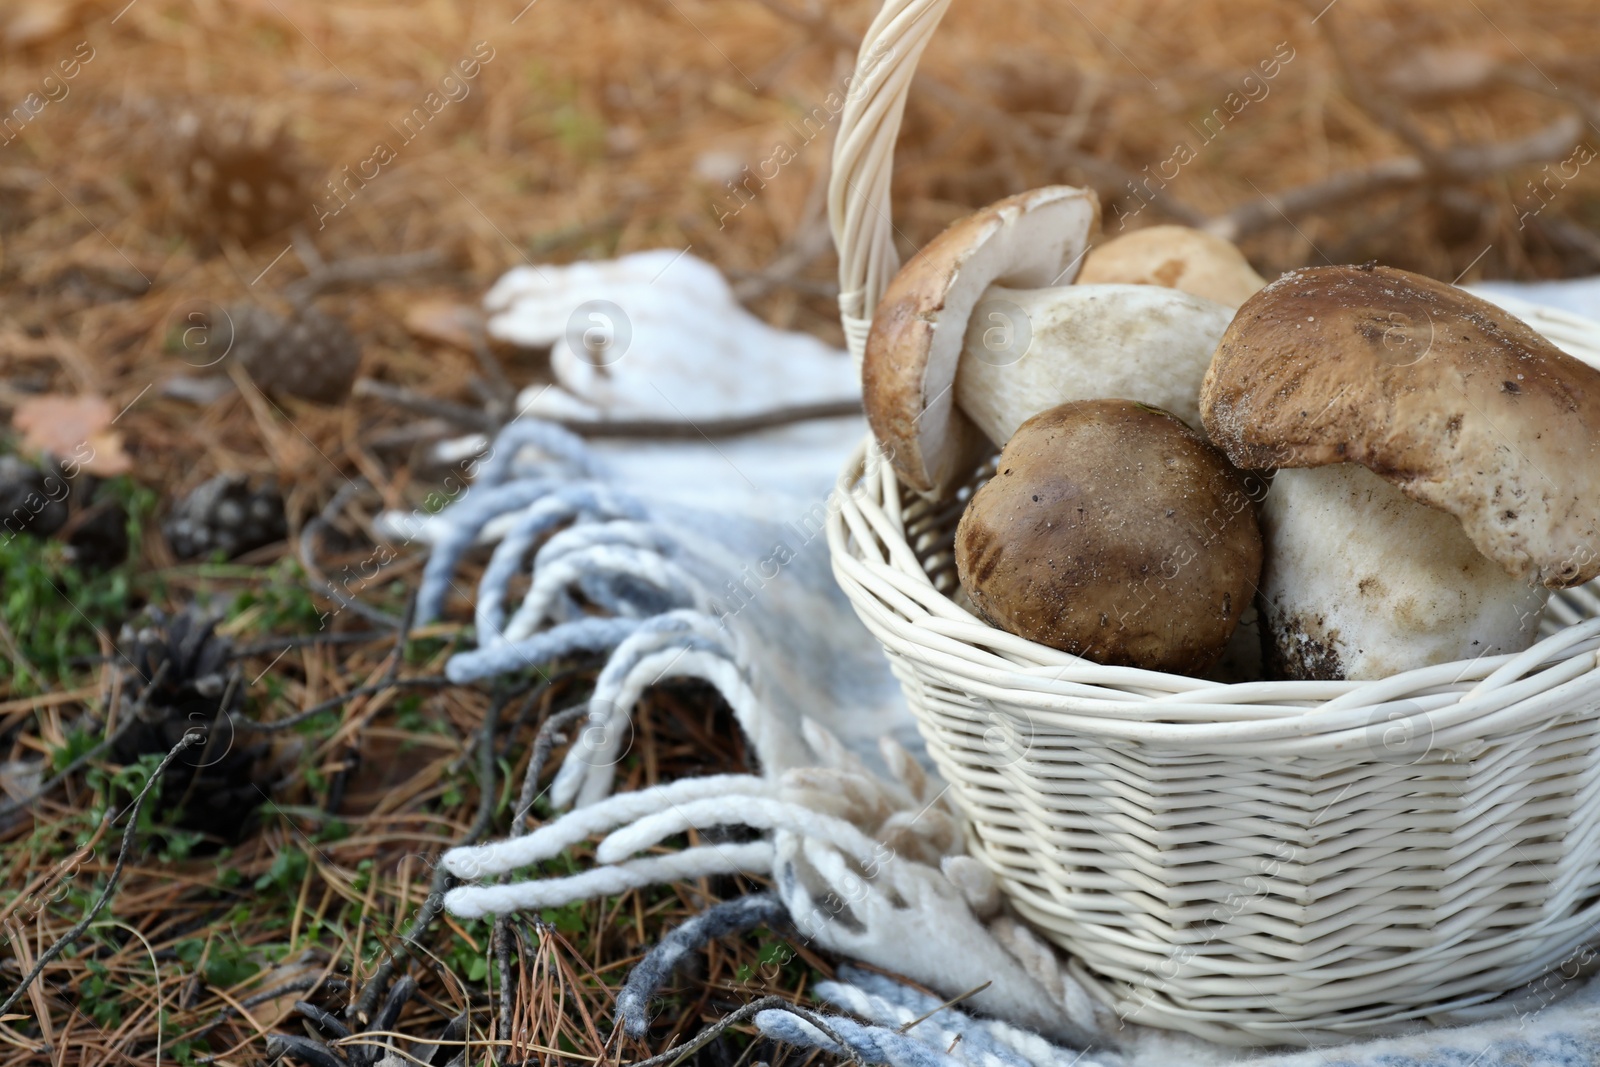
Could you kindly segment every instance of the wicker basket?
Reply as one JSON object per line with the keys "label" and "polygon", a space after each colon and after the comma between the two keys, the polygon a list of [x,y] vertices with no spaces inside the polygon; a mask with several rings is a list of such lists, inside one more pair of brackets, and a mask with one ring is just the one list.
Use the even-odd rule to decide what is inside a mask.
{"label": "wicker basket", "polygon": [[[1379,1031],[1411,1019],[1485,1001],[1560,967],[1568,976],[1600,930],[1600,597],[1586,587],[1552,597],[1541,641],[1524,654],[1433,667],[1374,682],[1216,682],[1090,663],[989,627],[960,604],[950,543],[964,499],[933,504],[905,491],[868,441],[846,469],[827,530],[836,578],[887,653],[932,754],[968,822],[969,848],[997,874],[1014,909],[1070,954],[1075,975],[1127,1019],[1239,1044],[1308,1043]],[[841,263],[841,304],[849,346],[859,362],[873,306],[897,268],[889,204],[891,154],[913,68],[950,0],[889,0],[867,34],[837,137],[829,204]],[[1578,317],[1519,303],[1513,310],[1571,352],[1600,364],[1600,327]]]}

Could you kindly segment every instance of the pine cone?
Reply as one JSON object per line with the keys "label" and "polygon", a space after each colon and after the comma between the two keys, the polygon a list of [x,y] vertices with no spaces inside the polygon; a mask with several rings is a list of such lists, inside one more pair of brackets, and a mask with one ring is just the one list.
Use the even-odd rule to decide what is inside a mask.
{"label": "pine cone", "polygon": [[110,570],[125,561],[130,550],[127,509],[93,477],[82,473],[74,483],[47,457],[42,469],[14,455],[0,455],[0,543],[24,533],[41,539],[53,537],[66,545],[65,560],[79,570],[89,572]]}
{"label": "pine cone", "polygon": [[361,355],[360,345],[342,321],[307,304],[293,309],[287,317],[257,303],[235,304],[225,309],[233,330],[229,354],[239,360],[257,386],[266,392],[303,398],[330,405],[342,401],[349,393],[359,367]]}
{"label": "pine cone", "polygon": [[252,489],[247,478],[240,474],[221,474],[203,483],[177,503],[162,528],[176,557],[183,560],[208,557],[219,551],[229,559],[285,538],[287,530],[283,498],[275,486],[268,485]]}
{"label": "pine cone", "polygon": [[37,537],[48,537],[60,529],[67,519],[69,509],[64,501],[68,490],[60,473],[48,473],[13,455],[0,455],[0,541],[8,540],[17,534],[25,532]]}
{"label": "pine cone", "polygon": [[153,608],[140,628],[124,625],[117,644],[131,666],[125,673],[124,690],[132,714],[113,747],[113,755],[123,764],[134,762],[142,755],[168,753],[190,729],[206,729],[207,741],[188,750],[171,765],[163,779],[157,813],[176,810],[175,825],[226,840],[237,840],[252,822],[252,818],[273,784],[265,769],[266,743],[245,744],[250,735],[235,732],[231,717],[243,707],[243,677],[228,681],[232,641],[215,633],[216,620],[191,607],[171,618]]}
{"label": "pine cone", "polygon": [[284,230],[297,221],[310,216],[311,193],[295,141],[281,120],[266,122],[248,110],[225,108],[208,113],[185,111],[173,123],[176,133],[172,163],[176,214],[190,235],[210,250],[227,237],[245,246]]}
{"label": "pine cone", "polygon": [[91,505],[75,509],[58,536],[66,545],[65,558],[83,572],[96,572],[110,570],[126,561],[131,547],[128,533],[129,515],[123,504],[106,493],[94,491]]}

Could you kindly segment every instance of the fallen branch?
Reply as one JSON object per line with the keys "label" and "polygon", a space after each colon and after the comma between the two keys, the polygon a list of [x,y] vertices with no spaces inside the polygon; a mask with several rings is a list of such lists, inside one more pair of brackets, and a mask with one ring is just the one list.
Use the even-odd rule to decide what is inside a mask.
{"label": "fallen branch", "polygon": [[1600,98],[1593,97],[1579,89],[1553,82],[1539,71],[1518,65],[1501,67],[1495,71],[1494,80],[1570,104],[1580,112],[1590,127],[1600,133]]}
{"label": "fallen branch", "polygon": [[368,631],[330,632],[285,636],[236,647],[229,655],[229,659],[236,660],[270,654],[276,654],[285,650],[311,645],[361,644],[392,636],[392,632],[385,630],[370,630]]}
{"label": "fallen branch", "polygon": [[[586,438],[691,440],[738,436],[805,421],[846,417],[861,414],[860,401],[852,399],[789,406],[743,415],[701,420],[601,419],[539,418]],[[425,415],[449,419],[466,429],[482,433],[493,433],[494,421],[487,413],[475,408],[426,396],[406,388],[363,378],[356,381],[353,391],[355,395],[373,398]]]}
{"label": "fallen branch", "polygon": [[[501,758],[509,758],[510,749],[516,737],[526,724],[534,706],[556,686],[583,675],[594,673],[597,669],[593,662],[580,662],[553,672],[540,671],[543,678],[524,698],[506,733],[506,742],[501,751]],[[513,836],[521,833],[521,824],[514,820],[511,832]],[[537,739],[534,752],[537,753]],[[541,761],[546,757],[540,756]]]}
{"label": "fallen branch", "polygon": [[1547,220],[1535,218],[1530,223],[1542,232],[1553,242],[1585,255],[1595,263],[1600,265],[1600,235],[1569,219],[1559,215],[1554,215]]}
{"label": "fallen branch", "polygon": [[[533,805],[538,780],[552,748],[558,731],[587,712],[586,702],[552,715],[541,725],[530,754],[508,836],[515,838],[525,833],[527,817]],[[510,1038],[511,1001],[509,931],[507,915],[496,916],[492,932],[500,989],[501,1014],[499,1036],[502,1040]],[[526,711],[558,682],[592,669],[586,665],[560,671],[541,682],[525,699],[510,734],[513,738],[520,728]],[[509,872],[500,879],[502,884],[510,880]]]}
{"label": "fallen branch", "polygon": [[1403,156],[1336,173],[1326,179],[1263,195],[1260,200],[1248,202],[1204,224],[1206,230],[1235,242],[1278,222],[1336,207],[1379,193],[1412,186],[1432,178],[1452,183],[1481,180],[1523,164],[1560,159],[1571,150],[1582,131],[1582,121],[1575,115],[1567,115],[1526,137],[1513,141],[1455,146],[1437,153],[1438,165],[1434,168],[1418,156]]}
{"label": "fallen branch", "polygon": [[1442,178],[1458,181],[1471,181],[1491,177],[1500,172],[1525,164],[1560,160],[1570,153],[1578,141],[1584,126],[1583,120],[1576,114],[1567,114],[1523,138],[1510,141],[1459,145],[1439,153],[1439,166],[1435,173]]}
{"label": "fallen branch", "polygon": [[689,1041],[650,1058],[633,1062],[626,1067],[674,1067],[719,1036],[729,1028],[747,1020],[763,1011],[776,1009],[789,1012],[815,1028],[836,1044],[852,1062],[860,1067],[866,1067],[866,1062],[855,1048],[844,1040],[816,1015],[801,1008],[780,996],[768,996],[749,1003],[725,1016],[716,1023],[699,1032]]}
{"label": "fallen branch", "polygon": [[[753,271],[730,268],[725,271],[735,282],[733,287],[736,298],[745,302],[758,298],[773,289],[781,287],[828,297],[838,297],[837,281],[814,281],[800,278],[799,273],[833,248],[831,231],[825,219],[818,217],[797,228],[780,251],[766,267]],[[825,200],[826,181],[824,177],[814,182],[805,213],[820,216]]]}
{"label": "fallen branch", "polygon": [[[1295,217],[1327,210],[1380,193],[1415,185],[1431,179],[1447,185],[1480,181],[1525,164],[1558,160],[1570,153],[1584,131],[1584,117],[1568,113],[1524,137],[1512,140],[1461,144],[1441,148],[1433,144],[1414,121],[1387,98],[1368,89],[1368,80],[1354,65],[1351,55],[1331,18],[1321,26],[1352,103],[1413,148],[1413,154],[1346,170],[1321,180],[1267,194],[1206,223],[1204,229],[1235,242],[1282,220],[1292,223]],[[1546,84],[1542,78],[1509,73],[1502,77],[1532,91],[1541,92],[1573,105],[1593,122],[1600,110],[1585,97]]]}
{"label": "fallen branch", "polygon": [[361,696],[369,696],[393,688],[446,688],[455,684],[443,675],[392,679],[354,689],[321,702],[286,719],[267,722],[241,718],[236,721],[237,728],[245,732],[272,733],[285,731],[319,715],[337,708],[344,703]]}
{"label": "fallen branch", "polygon": [[371,622],[389,628],[396,628],[403,624],[402,618],[372,607],[340,590],[324,574],[316,554],[316,546],[324,530],[331,527],[334,518],[363,486],[354,482],[349,482],[341,487],[318,514],[305,523],[299,538],[297,555],[308,580],[320,587],[321,594],[339,604],[341,609],[349,609]]}
{"label": "fallen branch", "polygon": [[541,727],[530,755],[509,833],[509,837],[519,837],[525,830],[527,817],[537,797],[535,790],[544,765],[554,745],[558,732],[588,713],[588,703],[584,702],[550,716]]}
{"label": "fallen branch", "polygon": [[1259,199],[1239,205],[1229,212],[1207,222],[1203,229],[1234,242],[1285,219],[1292,220],[1295,216],[1329,208],[1386,191],[1416,184],[1427,176],[1426,166],[1416,157],[1402,157],[1336,173],[1328,178],[1264,195]]}
{"label": "fallen branch", "polygon": [[352,395],[376,399],[415,413],[446,420],[464,429],[485,434],[492,434],[496,427],[491,416],[482,409],[428,396],[404,387],[391,385],[368,378],[358,378],[352,389]]}
{"label": "fallen branch", "polygon": [[[237,1014],[291,993],[312,991],[322,987],[331,992],[337,992],[348,989],[348,983],[341,978],[319,974],[304,976],[240,1000],[237,1008],[231,1004],[224,1005],[212,1020],[196,1030],[180,1034],[180,1040],[195,1042],[203,1038]],[[211,1062],[210,1057],[196,1062]]]}
{"label": "fallen branch", "polygon": [[440,267],[447,263],[448,257],[442,249],[431,249],[415,253],[353,257],[325,265],[284,286],[283,295],[292,302],[299,303],[346,286],[367,284],[404,277]]}

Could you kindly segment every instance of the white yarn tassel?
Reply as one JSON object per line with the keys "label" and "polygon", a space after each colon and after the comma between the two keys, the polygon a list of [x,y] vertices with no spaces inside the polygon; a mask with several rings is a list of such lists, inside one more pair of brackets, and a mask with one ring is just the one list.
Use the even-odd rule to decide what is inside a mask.
{"label": "white yarn tassel", "polygon": [[624,678],[611,685],[598,684],[591,700],[587,725],[572,746],[550,789],[550,797],[558,807],[589,805],[609,795],[615,778],[615,765],[626,753],[626,742],[631,736],[631,715],[644,689],[671,677],[698,677],[716,688],[733,710],[737,720],[755,733],[760,705],[735,663],[724,655],[691,650],[687,645],[677,650],[665,649],[639,660]]}
{"label": "white yarn tassel", "polygon": [[629,545],[592,544],[572,551],[550,562],[540,560],[527,594],[506,628],[506,640],[517,640],[530,635],[546,622],[555,621],[553,607],[562,602],[566,593],[590,575],[604,574],[609,581],[625,575],[656,588],[675,603],[705,611],[711,602],[691,576],[657,552]]}
{"label": "white yarn tassel", "polygon": [[616,865],[599,867],[568,877],[501,885],[477,885],[454,888],[445,895],[445,907],[454,914],[467,918],[513,913],[520,910],[562,906],[575,901],[616,894],[645,886],[731,873],[764,873],[771,870],[774,851],[770,841],[702,846]]}
{"label": "white yarn tassel", "polygon": [[777,784],[759,777],[746,775],[717,775],[683,780],[639,791],[615,795],[601,802],[573,812],[528,834],[484,845],[450,849],[441,860],[450,873],[463,880],[485,879],[549,859],[590,837],[674,806],[707,797],[745,796],[750,797],[776,796]]}
{"label": "white yarn tassel", "polygon": [[607,837],[598,848],[596,856],[603,863],[618,862],[669,837],[692,828],[726,825],[742,825],[749,828],[767,830],[782,829],[805,835],[807,839],[823,842],[863,863],[873,862],[875,852],[882,847],[845,820],[824,816],[798,805],[745,796],[711,798],[673,806],[643,818]]}

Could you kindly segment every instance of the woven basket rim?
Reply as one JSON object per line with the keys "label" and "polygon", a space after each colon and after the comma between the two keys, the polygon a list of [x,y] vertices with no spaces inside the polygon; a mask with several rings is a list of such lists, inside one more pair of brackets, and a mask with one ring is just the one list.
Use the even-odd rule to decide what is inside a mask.
{"label": "woven basket rim", "polygon": [[[913,570],[902,561],[866,558],[866,540],[905,535],[882,505],[887,494],[900,494],[900,483],[869,433],[851,454],[837,484],[838,506],[829,508],[827,532],[835,577],[875,636],[897,638],[900,653],[932,672],[958,679],[961,690],[992,703],[998,715],[1029,715],[1028,727],[1047,734],[1076,731],[1125,742],[1249,749],[1266,743],[1312,755],[1369,748],[1374,712],[1393,725],[1420,719],[1439,748],[1469,749],[1486,734],[1524,730],[1571,710],[1573,698],[1600,687],[1600,597],[1588,586],[1553,594],[1579,600],[1575,610],[1590,616],[1540,639],[1525,651],[1432,665],[1378,679],[1353,681],[1216,681],[1136,668],[1098,664],[1009,633],[984,621],[938,589],[919,561]],[[877,589],[889,577],[898,599],[891,605]],[[889,531],[870,521],[868,510],[890,520]],[[967,655],[951,658],[950,644],[964,645]],[[875,602],[881,611],[861,611]]]}

